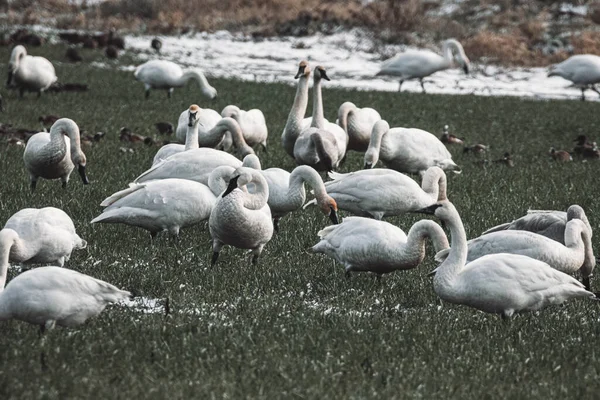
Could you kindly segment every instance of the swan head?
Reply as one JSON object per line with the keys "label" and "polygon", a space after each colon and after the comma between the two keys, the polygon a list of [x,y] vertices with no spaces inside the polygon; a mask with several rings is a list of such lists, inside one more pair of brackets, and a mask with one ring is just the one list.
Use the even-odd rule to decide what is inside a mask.
{"label": "swan head", "polygon": [[338,209],[336,201],[327,194],[323,199],[317,201],[320,209],[324,215],[328,216],[333,224],[339,224],[338,214],[337,213]]}
{"label": "swan head", "polygon": [[217,92],[217,90],[213,87],[209,85],[204,85],[201,90],[203,95],[207,97],[212,100],[216,99],[218,95]]}
{"label": "swan head", "polygon": [[369,147],[365,154],[364,159],[364,165],[363,169],[370,169],[374,167],[378,161],[379,155],[378,149]]}
{"label": "swan head", "polygon": [[326,69],[322,66],[317,66],[314,72],[314,80],[317,81],[321,79],[326,79],[324,80],[330,81],[330,79],[327,75],[326,73]]}
{"label": "swan head", "polygon": [[442,200],[435,203],[427,207],[415,211],[413,212],[418,213],[432,215],[443,221],[447,221],[452,219],[457,213],[456,209],[450,201],[446,200]]}
{"label": "swan head", "polygon": [[303,60],[299,63],[299,67],[294,79],[297,79],[304,75],[307,79],[310,74],[310,68],[308,64],[308,62]]}
{"label": "swan head", "polygon": [[198,105],[194,104],[189,107],[188,114],[188,127],[193,127],[193,126],[198,124],[199,122],[200,107]]}
{"label": "swan head", "polygon": [[228,185],[225,191],[223,192],[222,197],[223,198],[225,197],[238,187],[238,183],[240,176],[241,175],[236,175],[232,177],[231,177],[229,181]]}
{"label": "swan head", "polygon": [[442,44],[446,48],[451,49],[453,54],[452,56],[455,62],[462,68],[464,72],[468,75],[469,71],[470,61],[466,55],[462,46],[457,40],[453,39],[448,39]]}

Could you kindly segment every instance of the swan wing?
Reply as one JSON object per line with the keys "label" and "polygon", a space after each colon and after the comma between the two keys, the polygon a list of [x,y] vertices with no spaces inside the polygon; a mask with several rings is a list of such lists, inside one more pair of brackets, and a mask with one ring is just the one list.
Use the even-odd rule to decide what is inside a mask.
{"label": "swan wing", "polygon": [[439,55],[429,50],[411,50],[399,54],[384,62],[378,74],[379,75],[390,75],[397,76],[403,79],[421,78],[430,75],[435,72],[446,67],[447,63],[445,59]]}

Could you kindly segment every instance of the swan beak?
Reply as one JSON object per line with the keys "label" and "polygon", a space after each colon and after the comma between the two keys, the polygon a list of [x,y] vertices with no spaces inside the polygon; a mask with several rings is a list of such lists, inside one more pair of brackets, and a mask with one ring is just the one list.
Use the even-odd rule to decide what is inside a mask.
{"label": "swan beak", "polygon": [[188,127],[193,127],[193,124],[196,119],[197,115],[197,113],[194,113],[190,112],[189,115]]}
{"label": "swan beak", "polygon": [[443,205],[439,204],[437,204],[437,203],[430,206],[417,210],[413,211],[416,213],[427,214],[431,215],[435,215],[435,210]]}
{"label": "swan beak", "polygon": [[80,176],[84,185],[90,184],[89,183],[89,181],[86,175],[86,166],[82,165],[79,165],[78,170]]}
{"label": "swan beak", "polygon": [[305,70],[305,66],[303,65],[301,66],[300,66],[297,73],[294,77],[294,79],[298,79],[301,75],[303,75]]}
{"label": "swan beak", "polygon": [[238,187],[237,183],[240,176],[238,175],[233,177],[230,180],[227,188],[223,194],[222,197],[223,198],[233,191],[235,189]]}
{"label": "swan beak", "polygon": [[327,75],[325,71],[326,70],[320,70],[321,78],[326,80],[329,81],[330,81],[330,79]]}
{"label": "swan beak", "polygon": [[333,224],[339,224],[339,221],[338,216],[336,210],[335,211],[333,207],[330,207],[331,213],[330,211],[329,218]]}
{"label": "swan beak", "polygon": [[364,169],[372,169],[373,165],[372,163],[365,163],[364,166],[363,170]]}

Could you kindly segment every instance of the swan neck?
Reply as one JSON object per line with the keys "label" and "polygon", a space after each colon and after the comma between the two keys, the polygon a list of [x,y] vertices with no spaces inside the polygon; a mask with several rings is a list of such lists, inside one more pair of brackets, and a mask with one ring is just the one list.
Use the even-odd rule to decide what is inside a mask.
{"label": "swan neck", "polygon": [[332,157],[331,157],[333,153],[328,152],[320,132],[317,131],[312,133],[310,137],[315,147],[317,154],[322,165],[327,168],[333,168],[334,164]]}
{"label": "swan neck", "polygon": [[268,198],[269,194],[268,184],[266,180],[260,171],[254,170],[251,169],[252,180],[250,181],[255,185],[255,189],[254,193],[243,192],[244,200],[244,207],[248,209],[255,210],[259,210],[264,207],[267,203]]}
{"label": "swan neck", "polygon": [[194,70],[189,70],[184,72],[177,82],[177,86],[182,86],[186,84],[189,80],[193,80],[197,81],[200,87],[203,88],[208,86],[208,82],[204,74]]}
{"label": "swan neck", "polygon": [[421,220],[414,224],[409,231],[407,239],[407,251],[416,258],[419,264],[424,259],[425,255],[425,246],[427,238],[431,240],[434,246],[436,252],[449,248],[448,240],[442,228],[436,223],[430,220]]}
{"label": "swan neck", "polygon": [[356,107],[353,103],[349,102],[344,102],[340,107],[338,111],[338,123],[347,134],[348,132],[348,119],[350,112],[355,111]]}
{"label": "swan neck", "polygon": [[250,146],[248,146],[244,138],[240,125],[231,117],[222,118],[207,134],[207,137],[212,144],[213,147],[220,142],[227,131],[230,131],[234,145],[240,154],[243,156],[250,154],[254,154],[254,152]]}
{"label": "swan neck", "polygon": [[6,282],[7,277],[7,273],[9,265],[10,255],[11,249],[15,243],[15,240],[18,239],[18,234],[14,230],[5,228],[5,229],[0,230],[0,292],[4,289]]}
{"label": "swan neck", "polygon": [[564,242],[566,247],[577,252],[580,255],[582,251],[584,255],[584,261],[580,271],[584,276],[589,276],[592,272],[596,263],[592,245],[590,231],[582,221],[578,220],[572,220],[566,223]]}
{"label": "swan neck", "polygon": [[376,124],[372,132],[371,138],[369,143],[368,150],[372,150],[376,151],[377,155],[379,153],[384,135],[389,131],[389,127],[388,129],[379,128],[377,124]]}
{"label": "swan neck", "polygon": [[209,188],[216,197],[222,194],[226,189],[228,185],[228,181],[231,176],[235,170],[232,166],[223,165],[214,169],[209,176],[208,185]]}
{"label": "swan neck", "polygon": [[309,86],[308,81],[308,76],[302,75],[299,79],[293,104],[288,117],[284,131],[285,137],[284,146],[286,146],[286,150],[289,154],[293,154],[293,150],[294,144],[301,131],[301,126],[306,110],[308,102],[308,90]]}
{"label": "swan neck", "polygon": [[454,278],[457,276],[466,263],[468,250],[467,245],[467,240],[466,235],[462,221],[458,212],[455,210],[445,221],[450,230],[451,240],[451,247],[448,256],[438,269],[433,283],[441,290],[447,289],[451,289]]}
{"label": "swan neck", "polygon": [[314,191],[317,202],[321,202],[326,201],[327,193],[323,181],[317,171],[313,168],[309,166],[297,166],[292,172],[289,179],[288,197],[297,197],[300,193],[304,204],[305,198],[304,183],[306,182]]}
{"label": "swan neck", "polygon": [[198,136],[199,132],[199,124],[197,120],[193,125],[192,127],[188,126],[187,132],[186,135],[185,150],[187,151],[188,150],[195,149],[199,148]]}
{"label": "swan neck", "polygon": [[321,83],[321,79],[315,75],[313,87],[313,109],[311,127],[315,127],[320,129],[324,129],[325,125],[323,107],[322,96]]}
{"label": "swan neck", "polygon": [[426,171],[423,177],[422,186],[423,191],[427,193],[431,197],[433,202],[435,202],[448,199],[446,194],[447,186],[447,182],[445,173],[440,169],[436,167],[432,167],[435,169]]}

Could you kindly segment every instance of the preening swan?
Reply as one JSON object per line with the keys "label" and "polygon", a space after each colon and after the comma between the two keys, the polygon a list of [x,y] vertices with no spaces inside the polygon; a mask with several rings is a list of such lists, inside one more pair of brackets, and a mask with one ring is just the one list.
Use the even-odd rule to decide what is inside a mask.
{"label": "preening swan", "polygon": [[223,118],[230,117],[234,119],[240,126],[244,139],[249,146],[253,147],[259,144],[266,150],[267,146],[268,130],[263,112],[258,109],[253,109],[245,111],[234,105],[229,105],[222,110],[221,115]]}
{"label": "preening swan", "polygon": [[199,115],[201,108],[195,104],[190,106],[190,108],[181,115],[187,118],[187,131],[184,145],[172,143],[162,146],[155,155],[152,165],[156,164],[161,160],[165,159],[174,154],[184,151],[199,148],[198,139],[198,127],[200,123]]}
{"label": "preening swan", "polygon": [[0,232],[0,259],[7,263],[11,262],[27,264],[35,263],[39,264],[56,263],[61,267],[68,261],[73,250],[83,249],[87,246],[87,242],[77,235],[74,225],[70,217],[62,210],[51,207],[38,209],[32,208],[22,209],[10,217]]}
{"label": "preening swan", "polygon": [[[230,179],[228,187],[218,199],[210,215],[209,224],[210,233],[213,240],[213,251],[212,264],[216,264],[221,248],[225,244],[244,249],[251,249],[253,265],[257,262],[265,244],[270,240],[273,234],[273,224],[271,220],[271,213],[267,203],[269,192],[268,184],[260,171],[249,168],[237,168]],[[254,194],[240,189],[252,182],[255,186]]]}
{"label": "preening swan", "polygon": [[581,100],[585,101],[585,89],[591,89],[600,95],[600,91],[593,85],[600,82],[600,57],[596,55],[586,54],[581,55],[575,55],[570,57],[566,60],[558,64],[552,65],[549,69],[548,77],[559,76],[572,82],[574,86],[581,88]]}
{"label": "preening swan", "polygon": [[[211,136],[208,132],[214,129],[217,124],[223,119],[217,111],[206,108],[200,108],[198,112],[199,126],[199,136]],[[216,146],[212,146],[216,138],[222,133],[220,129],[219,132],[214,131],[212,140],[208,144],[206,138],[198,139],[199,147],[213,147],[219,150],[229,151],[233,143],[230,131],[226,132],[221,141]],[[182,143],[186,143],[187,139],[188,123],[186,110],[180,114],[177,127],[175,132],[177,140]]]}
{"label": "preening swan", "polygon": [[423,78],[428,76],[438,71],[452,68],[457,66],[462,68],[466,74],[468,74],[470,61],[466,55],[462,46],[459,42],[453,39],[448,39],[442,43],[442,56],[428,50],[410,50],[399,54],[384,62],[377,76],[384,75],[395,76],[399,78],[399,92],[404,81],[412,79],[419,79],[424,93],[425,93]]}
{"label": "preening swan", "polygon": [[426,207],[440,200],[445,200],[447,183],[445,173],[439,167],[431,167],[423,175],[421,188],[412,178],[393,170],[387,169],[374,169],[364,170],[343,174],[330,172],[329,175],[333,180],[325,183],[325,188],[328,194],[336,201],[338,208],[360,216],[373,218],[380,220],[386,216],[399,215]]}
{"label": "preening swan", "polygon": [[493,227],[482,233],[482,235],[505,230],[521,230],[533,232],[547,237],[565,245],[565,229],[567,222],[573,219],[578,219],[584,222],[589,231],[590,237],[594,234],[583,208],[578,205],[571,205],[566,212],[560,211],[549,211],[529,210],[526,215],[510,222]]}
{"label": "preening swan", "polygon": [[373,168],[380,159],[388,168],[407,173],[422,173],[432,166],[437,166],[444,170],[451,170],[460,172],[460,168],[453,161],[450,153],[442,142],[434,135],[426,131],[413,128],[390,128],[386,120],[380,120],[375,123],[367,152],[364,157],[365,169]]}
{"label": "preening swan", "polygon": [[371,108],[359,108],[351,102],[345,102],[340,107],[338,111],[338,120],[337,122],[348,135],[348,145],[347,150],[352,150],[362,152],[366,151],[369,144],[373,126],[377,121],[381,120],[380,114],[375,110]]}
{"label": "preening swan", "polygon": [[12,51],[8,67],[8,71],[7,86],[13,85],[19,88],[20,96],[23,96],[25,91],[37,92],[39,96],[53,84],[57,81],[57,78],[54,67],[50,61],[43,57],[32,56],[28,55],[25,47],[21,45],[17,45]]}
{"label": "preening swan", "polygon": [[39,177],[47,179],[61,179],[64,189],[76,164],[83,184],[89,183],[86,173],[86,158],[80,147],[80,133],[79,128],[73,120],[66,118],[61,118],[52,125],[50,133],[40,132],[32,136],[28,141],[23,156],[24,163],[30,175],[31,189],[35,189]]}
{"label": "preening swan", "polygon": [[202,71],[196,68],[189,70],[184,73],[180,66],[170,61],[164,60],[151,60],[137,67],[134,73],[135,78],[145,84],[145,97],[149,97],[151,89],[163,89],[168,91],[168,97],[171,97],[172,92],[175,87],[182,87],[190,80],[196,80],[200,87],[202,94],[208,98],[213,99],[217,97],[217,90],[209,84]]}
{"label": "preening swan", "polygon": [[582,297],[595,298],[594,294],[586,290],[582,284],[572,277],[551,267],[544,262],[521,255],[504,253],[487,255],[467,264],[467,243],[466,234],[459,214],[450,201],[442,201],[419,211],[434,215],[445,222],[451,233],[451,248],[445,261],[440,265],[434,278],[434,289],[440,298],[451,303],[466,305],[490,313],[500,314],[504,317],[511,317],[515,312],[532,311],[538,310],[552,304],[560,304],[569,299]]}
{"label": "preening swan", "polygon": [[448,240],[442,228],[434,222],[429,220],[421,220],[414,224],[409,231],[408,236],[399,228],[389,223],[360,217],[346,217],[341,224],[329,226],[318,232],[321,241],[311,248],[313,252],[325,254],[344,265],[347,274],[352,271],[370,271],[379,274],[389,273],[398,270],[405,270],[417,267],[423,260],[425,256],[425,243],[427,238],[431,239],[437,252],[448,248]]}

